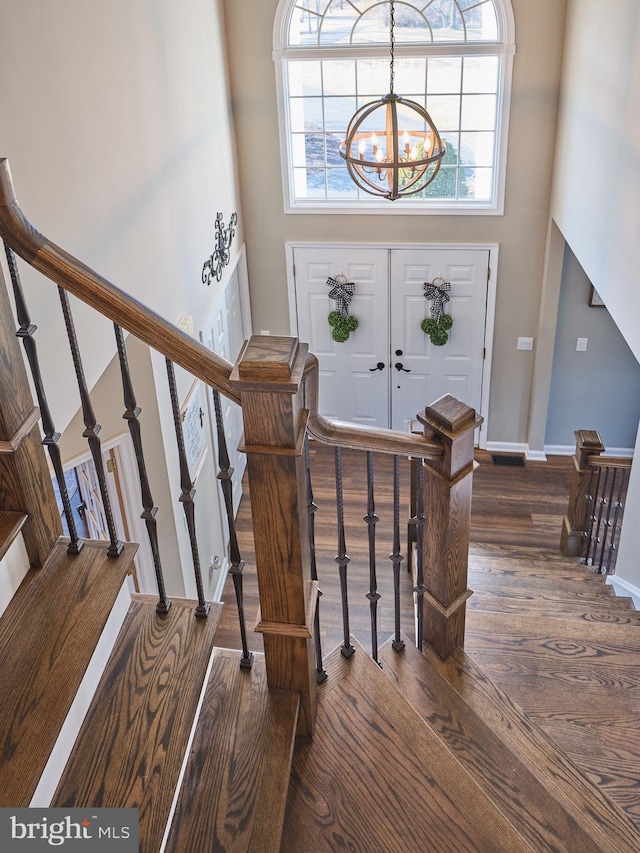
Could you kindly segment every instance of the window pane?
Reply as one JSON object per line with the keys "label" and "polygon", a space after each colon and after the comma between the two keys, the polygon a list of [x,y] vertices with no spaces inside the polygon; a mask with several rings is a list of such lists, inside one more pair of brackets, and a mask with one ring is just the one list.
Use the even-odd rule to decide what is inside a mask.
{"label": "window pane", "polygon": [[436,177],[425,189],[421,195],[426,198],[456,199],[457,169],[453,167],[449,167],[442,165]]}
{"label": "window pane", "polygon": [[325,98],[325,129],[328,131],[340,131],[345,132],[351,118],[356,110],[356,98]]}
{"label": "window pane", "polygon": [[491,0],[486,0],[483,4],[464,12],[464,16],[467,29],[467,41],[472,42],[485,41],[494,42],[498,42],[498,23],[494,5]]}
{"label": "window pane", "polygon": [[427,72],[427,83],[429,93],[440,94],[459,93],[461,86],[462,58],[429,58]]}
{"label": "window pane", "polygon": [[491,95],[465,95],[462,99],[462,111],[461,130],[493,130],[495,126],[496,97]]}
{"label": "window pane", "polygon": [[327,193],[329,198],[336,199],[353,199],[357,197],[358,193],[358,188],[352,180],[345,165],[338,168],[331,168],[327,170]]}
{"label": "window pane", "polygon": [[389,63],[388,59],[362,59],[357,61],[357,82],[358,86],[357,91],[359,96],[366,96],[367,100],[378,98],[388,93],[390,85],[390,76]]}
{"label": "window pane", "polygon": [[443,166],[448,165],[457,165],[459,160],[459,151],[460,147],[459,134],[455,133],[442,133],[441,137],[446,146],[445,154],[442,163]]}
{"label": "window pane", "polygon": [[322,62],[322,76],[324,95],[353,95],[356,90],[356,64],[354,60],[327,60]]}
{"label": "window pane", "polygon": [[463,93],[494,93],[497,91],[498,79],[498,57],[464,57]]}
{"label": "window pane", "polygon": [[495,133],[483,132],[481,133],[461,133],[461,144],[460,155],[461,163],[466,165],[491,167],[493,165]]}
{"label": "window pane", "polygon": [[427,109],[439,132],[458,129],[460,120],[460,96],[443,96],[437,95],[427,97]]}
{"label": "window pane", "polygon": [[341,0],[333,0],[323,21],[319,40],[319,44],[324,45],[350,44],[353,30],[360,18],[359,14],[350,3],[344,2],[341,9]]}
{"label": "window pane", "polygon": [[424,10],[433,33],[433,41],[438,42],[464,42],[465,36],[463,20],[455,0],[436,0]]}
{"label": "window pane", "polygon": [[301,132],[307,130],[321,130],[323,121],[323,103],[321,98],[298,98],[290,100],[290,114],[291,128],[292,132]]}
{"label": "window pane", "polygon": [[477,169],[463,169],[463,177],[465,178],[461,179],[460,190],[460,197],[483,201],[487,201],[492,198],[493,170],[488,168],[479,168]]}
{"label": "window pane", "polygon": [[288,66],[289,92],[290,96],[317,95],[321,94],[321,66],[320,62],[310,61],[289,61]]}
{"label": "window pane", "polygon": [[318,37],[322,16],[328,5],[328,0],[297,0],[292,12],[289,29],[289,45],[317,44]]}
{"label": "window pane", "polygon": [[294,169],[294,175],[295,197],[298,200],[313,198],[314,199],[324,199],[326,195],[325,178],[325,169]]}
{"label": "window pane", "polygon": [[402,96],[415,98],[418,96],[424,97],[425,88],[426,60],[422,58],[396,58],[395,63],[395,91]]}

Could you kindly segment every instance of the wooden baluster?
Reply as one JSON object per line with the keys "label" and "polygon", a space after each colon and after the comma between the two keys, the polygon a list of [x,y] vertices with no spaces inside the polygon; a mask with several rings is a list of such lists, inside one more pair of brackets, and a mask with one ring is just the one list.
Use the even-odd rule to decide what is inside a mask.
{"label": "wooden baluster", "polygon": [[471,593],[467,588],[467,579],[473,462],[474,432],[483,420],[473,410],[450,395],[445,395],[425,410],[418,418],[425,428],[425,437],[441,439],[445,451],[441,459],[424,463],[425,482],[424,487],[425,504],[428,520],[423,543],[425,583],[426,591],[424,597],[424,640],[443,658],[447,658],[455,649],[464,645],[466,602]]}
{"label": "wooden baluster", "polygon": [[368,493],[367,512],[363,519],[367,523],[369,559],[369,591],[366,596],[369,600],[370,606],[372,657],[378,664],[378,640],[377,617],[377,605],[381,596],[377,590],[375,541],[376,541],[375,526],[379,519],[375,513],[373,453],[367,450],[367,489]]}
{"label": "wooden baluster", "polygon": [[[307,434],[305,436],[304,447],[306,478],[307,508],[309,533],[310,557],[310,572],[312,581],[318,582],[315,543],[315,514],[317,507],[314,501],[311,476],[309,442]],[[323,658],[320,631],[320,599],[322,592],[318,587],[316,605],[314,617],[314,638],[316,662],[316,678],[318,683],[323,683],[327,678],[327,674],[323,666]]]}
{"label": "wooden baluster", "polygon": [[43,383],[34,335],[37,327],[32,324],[23,291],[15,254],[9,247],[5,245],[5,252],[14,295],[19,329],[16,334],[22,341],[30,368],[40,411],[44,435],[42,443],[47,447],[57,481],[70,538],[70,542],[67,548],[68,554],[78,554],[84,543],[79,539],[71,505],[58,444],[60,433],[56,432]]}
{"label": "wooden baluster", "polygon": [[207,618],[211,605],[205,601],[195,523],[195,506],[194,502],[195,490],[190,476],[186,454],[178,399],[174,365],[167,357],[166,365],[179,460],[181,487],[181,495],[179,499],[183,506],[191,548],[198,603],[194,614],[199,618]]}
{"label": "wooden baluster", "polygon": [[237,539],[236,528],[233,506],[233,469],[230,465],[230,461],[224,428],[220,396],[217,390],[212,389],[213,393],[218,449],[218,462],[219,472],[217,476],[221,483],[227,519],[229,534],[229,554],[231,562],[230,572],[233,579],[241,635],[242,653],[240,668],[245,669],[251,669],[254,657],[248,647],[243,591],[243,576],[244,562],[241,557]]}
{"label": "wooden baluster", "polygon": [[400,590],[400,566],[403,560],[403,556],[400,552],[400,459],[398,455],[394,455],[393,468],[393,501],[394,505],[393,514],[393,543],[390,558],[392,562],[393,571],[395,636],[392,645],[396,651],[401,651],[406,646],[401,637],[401,613]]}
{"label": "wooden baluster", "polygon": [[29,519],[22,531],[24,541],[31,566],[35,568],[43,565],[57,539],[63,532],[53,486],[41,438],[38,409],[33,400],[21,350],[17,339],[12,309],[5,283],[3,272],[0,267],[0,479],[2,486],[0,497],[0,510],[28,513]]}
{"label": "wooden baluster", "polygon": [[252,510],[256,563],[260,600],[260,617],[256,630],[263,634],[268,681],[271,689],[298,693],[301,699],[297,735],[310,738],[314,730],[317,700],[317,686],[312,635],[318,583],[312,580],[310,568],[308,518],[305,495],[305,471],[303,449],[308,413],[302,408],[301,385],[308,348],[293,338],[277,336],[253,336],[245,345],[230,377],[230,384],[240,392],[244,424],[244,435]]}
{"label": "wooden baluster", "polygon": [[563,555],[571,557],[586,557],[589,546],[588,532],[591,526],[589,509],[587,496],[591,493],[594,498],[593,489],[590,488],[592,468],[588,461],[589,457],[599,456],[606,450],[597,431],[579,430],[574,433],[576,440],[576,450],[573,458],[574,468],[571,484],[567,514],[564,518],[560,546]]}
{"label": "wooden baluster", "polygon": [[85,428],[83,435],[87,440],[95,467],[109,536],[109,545],[106,555],[116,558],[122,553],[123,543],[118,539],[106,482],[105,470],[101,452],[101,443],[99,437],[101,426],[97,423],[90,398],[83,367],[68,296],[64,288],[58,287],[59,294],[78,385]]}
{"label": "wooden baluster", "polygon": [[350,642],[350,631],[347,576],[347,569],[350,559],[346,552],[346,546],[344,516],[344,504],[341,448],[336,446],[335,451],[336,504],[338,532],[338,553],[335,560],[339,568],[343,621],[343,644],[341,648],[342,655],[348,658],[354,654],[355,649]]}
{"label": "wooden baluster", "polygon": [[130,373],[123,331],[120,326],[114,323],[114,329],[121,372],[125,410],[123,417],[127,422],[133,445],[139,474],[143,511],[140,517],[144,520],[151,549],[159,597],[156,612],[165,616],[169,611],[172,601],[167,597],[160,555],[156,520],[157,508],[154,504],[149,482],[144,454],[139,416],[142,410],[137,404]]}

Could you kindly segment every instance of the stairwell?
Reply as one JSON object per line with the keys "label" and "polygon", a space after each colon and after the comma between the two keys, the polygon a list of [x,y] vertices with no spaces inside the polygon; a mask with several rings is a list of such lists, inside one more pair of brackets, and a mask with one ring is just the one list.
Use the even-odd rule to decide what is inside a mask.
{"label": "stairwell", "polygon": [[[316,850],[393,851],[630,851],[640,849],[637,712],[638,615],[628,599],[617,598],[600,576],[545,549],[477,545],[471,548],[469,584],[475,590],[467,615],[467,645],[444,662],[431,652],[420,653],[408,640],[399,654],[386,642],[377,666],[354,638],[355,655],[346,660],[337,649],[326,658],[327,681],[319,687],[318,721],[314,741],[293,743],[299,707],[295,696],[268,690],[262,656],[258,653],[252,670],[239,669],[240,653],[216,647],[217,608],[204,620],[194,617],[195,602],[174,601],[167,617],[155,614],[155,600],[135,595],[76,741],[50,804],[60,806],[134,806],[139,808],[142,851],[312,851]],[[81,676],[70,673],[70,659],[79,670],[91,656],[105,616],[87,615],[87,592],[98,583],[108,587],[91,612],[101,613],[116,596],[130,562],[95,556],[100,543],[87,543],[79,556],[68,557],[62,540],[44,569],[29,574],[1,619],[3,660],[0,788],[6,805],[29,804]],[[64,591],[79,584],[77,601]],[[30,660],[34,674],[25,678],[25,663]]]}

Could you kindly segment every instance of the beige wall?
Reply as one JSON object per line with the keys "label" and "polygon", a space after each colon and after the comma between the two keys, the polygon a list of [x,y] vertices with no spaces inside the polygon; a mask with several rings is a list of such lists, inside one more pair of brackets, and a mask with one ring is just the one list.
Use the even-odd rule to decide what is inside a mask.
{"label": "beige wall", "polygon": [[[640,360],[640,288],[637,281],[640,264],[640,97],[640,4],[635,0],[616,0],[605,4],[597,0],[569,0],[562,106],[560,118],[552,215],[584,271],[603,298],[610,313],[636,358]],[[633,470],[627,501],[616,574],[640,588],[640,530],[634,522],[640,512],[640,467]]]}
{"label": "beige wall", "polygon": [[[227,84],[222,0],[54,0],[16,0],[1,3],[0,50],[0,156],[8,157],[21,206],[38,230],[173,322],[183,314],[193,316],[196,332],[209,311],[216,290],[201,283],[201,266],[213,251],[215,212],[222,211],[226,223],[234,210],[241,214],[236,186],[233,133]],[[63,432],[78,408],[78,398],[55,286],[32,273],[23,263],[22,275],[37,335],[43,373],[57,429]],[[176,541],[185,566],[192,560],[174,485],[179,482],[171,410],[159,405],[165,459],[156,454],[161,483],[153,495],[159,507],[172,506],[175,515],[161,529],[176,554]],[[88,384],[93,387],[115,354],[113,326],[74,301],[74,311]],[[165,401],[166,375],[163,359],[153,359],[145,391]],[[242,244],[242,215],[231,256],[236,256]],[[182,403],[191,382],[179,375],[179,396]],[[218,485],[213,481],[198,491],[215,499]],[[104,441],[111,437],[108,418],[101,413]]]}
{"label": "beige wall", "polygon": [[272,58],[272,32],[277,0],[242,2],[224,0],[240,171],[241,193],[245,222],[254,328],[283,333],[289,332],[284,244],[287,240],[389,242],[500,243],[500,258],[488,438],[493,441],[526,442],[534,354],[516,351],[517,336],[536,336],[552,173],[566,0],[514,0],[517,52],[515,59],[509,142],[505,216],[284,215],[283,206],[274,68]]}

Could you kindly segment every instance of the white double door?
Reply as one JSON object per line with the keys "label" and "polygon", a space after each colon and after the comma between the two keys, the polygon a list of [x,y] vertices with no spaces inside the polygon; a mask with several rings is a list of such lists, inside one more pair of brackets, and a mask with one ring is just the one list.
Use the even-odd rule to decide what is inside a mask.
{"label": "white double door", "polygon": [[[448,392],[477,410],[481,410],[490,252],[486,249],[462,248],[372,248],[365,246],[318,246],[294,247],[295,306],[299,338],[308,343],[320,362],[320,410],[323,415],[364,425],[407,430],[418,412]],[[333,341],[327,315],[336,305],[329,297],[328,278],[343,275],[356,286],[349,312],[358,319],[358,327],[343,344]],[[421,328],[422,321],[429,316],[432,303],[425,298],[424,284],[440,277],[451,284],[445,309],[454,319],[446,345],[435,346]]]}

